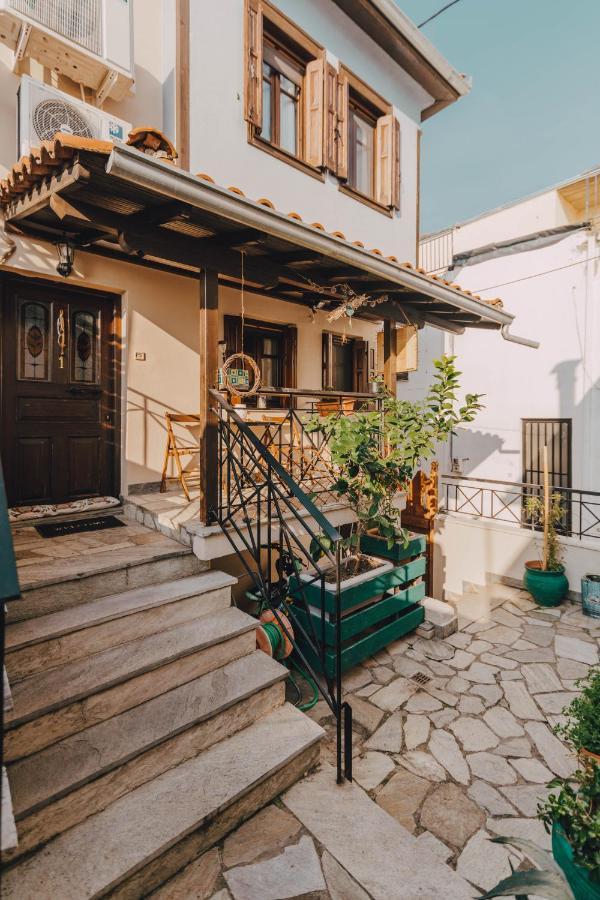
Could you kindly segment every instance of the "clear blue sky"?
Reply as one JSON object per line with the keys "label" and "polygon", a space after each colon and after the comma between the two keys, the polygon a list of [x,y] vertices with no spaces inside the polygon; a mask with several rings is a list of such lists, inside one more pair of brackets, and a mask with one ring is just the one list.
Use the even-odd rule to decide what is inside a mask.
{"label": "clear blue sky", "polygon": [[[423,234],[456,223],[600,165],[600,0],[462,0],[422,29],[457,70],[473,76],[472,93],[423,123],[422,145],[421,228]],[[417,25],[449,0],[396,0],[401,8]]]}

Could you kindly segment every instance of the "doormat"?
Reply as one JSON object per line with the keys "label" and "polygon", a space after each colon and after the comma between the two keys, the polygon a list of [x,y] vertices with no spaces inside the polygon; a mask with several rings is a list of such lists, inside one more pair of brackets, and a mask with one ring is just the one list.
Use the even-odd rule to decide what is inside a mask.
{"label": "doormat", "polygon": [[118,498],[107,496],[87,498],[64,503],[52,504],[43,504],[31,506],[14,507],[9,509],[9,520],[11,524],[20,524],[29,520],[39,519],[54,516],[104,509],[121,505]]}
{"label": "doormat", "polygon": [[126,527],[126,523],[122,522],[113,515],[94,518],[66,521],[35,526],[37,532],[44,538],[50,538],[90,531],[96,531],[121,527]]}

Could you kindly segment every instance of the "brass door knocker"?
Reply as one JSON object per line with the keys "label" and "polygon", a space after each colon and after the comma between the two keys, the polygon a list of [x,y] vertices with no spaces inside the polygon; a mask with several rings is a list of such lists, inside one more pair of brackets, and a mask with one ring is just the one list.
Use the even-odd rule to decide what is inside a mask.
{"label": "brass door knocker", "polygon": [[58,313],[56,328],[57,326],[57,338],[59,354],[59,368],[64,370],[64,362],[66,341],[65,330],[65,321],[63,308]]}

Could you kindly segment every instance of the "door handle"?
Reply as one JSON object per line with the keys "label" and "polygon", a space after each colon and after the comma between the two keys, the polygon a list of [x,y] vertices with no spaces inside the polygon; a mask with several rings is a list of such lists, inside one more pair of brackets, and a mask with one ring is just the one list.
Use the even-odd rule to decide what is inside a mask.
{"label": "door handle", "polygon": [[69,387],[68,392],[73,395],[77,395],[86,396],[92,398],[99,397],[102,392],[100,389],[94,389],[75,387]]}

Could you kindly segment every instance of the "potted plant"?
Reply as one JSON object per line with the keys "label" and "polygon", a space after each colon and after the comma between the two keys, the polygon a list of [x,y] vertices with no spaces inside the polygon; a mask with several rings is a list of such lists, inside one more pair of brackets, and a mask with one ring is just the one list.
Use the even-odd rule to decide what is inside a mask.
{"label": "potted plant", "polygon": [[541,527],[543,531],[542,556],[541,560],[530,560],[525,563],[524,585],[539,605],[547,607],[558,606],[567,593],[569,586],[561,560],[562,550],[557,531],[557,526],[563,520],[564,511],[560,494],[554,492],[550,497],[545,488],[543,496],[530,496],[526,498],[525,505],[526,514],[530,520],[532,528]]}
{"label": "potted plant", "polygon": [[578,680],[576,684],[581,692],[563,711],[565,722],[556,726],[555,733],[569,744],[578,755],[583,765],[592,760],[600,765],[600,666],[596,666],[590,669],[586,677]]}

